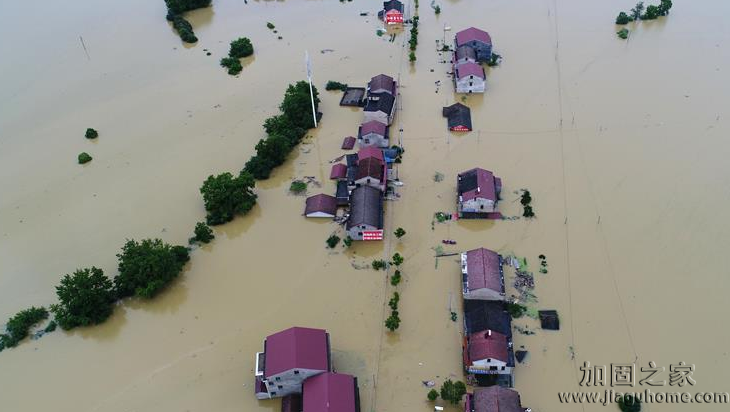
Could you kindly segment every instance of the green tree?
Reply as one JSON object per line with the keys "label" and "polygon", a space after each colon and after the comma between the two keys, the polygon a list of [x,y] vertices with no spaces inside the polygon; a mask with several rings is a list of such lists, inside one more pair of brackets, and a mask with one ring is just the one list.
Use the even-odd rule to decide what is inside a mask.
{"label": "green tree", "polygon": [[616,24],[619,25],[623,25],[628,24],[631,20],[631,18],[624,12],[620,12],[616,19]]}
{"label": "green tree", "polygon": [[211,0],[165,0],[168,9],[168,13],[175,14],[181,14],[181,13],[199,8],[207,7],[211,4]]}
{"label": "green tree", "polygon": [[191,23],[178,14],[179,15],[173,15],[171,19],[173,26],[182,40],[187,43],[194,43],[198,41],[198,39],[195,35]]}
{"label": "green tree", "polygon": [[349,248],[352,244],[353,243],[353,239],[348,236],[343,240],[343,244],[347,247]]}
{"label": "green tree", "polygon": [[398,253],[397,252],[393,255],[392,260],[392,264],[398,267],[404,262],[404,258]]}
{"label": "green tree", "polygon": [[326,241],[328,247],[332,249],[333,249],[336,247],[340,240],[340,237],[334,234],[332,234]]}
{"label": "green tree", "polygon": [[669,12],[672,6],[672,0],[661,0],[659,7],[658,5],[660,15],[662,16],[666,16]]}
{"label": "green tree", "polygon": [[453,382],[448,378],[442,385],[440,392],[441,398],[445,400],[450,402],[455,405],[459,403],[464,395],[466,394],[466,387],[464,383],[460,381]]}
{"label": "green tree", "polygon": [[427,396],[428,400],[433,402],[434,401],[438,398],[439,394],[437,390],[436,389],[432,389],[428,392]]}
{"label": "green tree", "polygon": [[220,64],[223,67],[225,67],[229,70],[227,71],[229,75],[236,75],[240,73],[243,68],[239,59],[234,57],[225,57],[221,59]]}
{"label": "green tree", "polygon": [[[306,129],[314,128],[314,123],[312,115],[312,110],[310,97],[309,84],[305,81],[300,81],[293,85],[289,85],[286,91],[284,99],[280,106],[283,113],[291,120],[294,125]],[[316,110],[320,101],[316,87],[313,86],[312,92],[314,97],[315,109]]]}
{"label": "green tree", "polygon": [[617,32],[618,37],[622,39],[627,39],[629,34],[629,30],[625,28],[624,28]]}
{"label": "green tree", "polygon": [[182,246],[172,246],[165,243],[160,239],[146,239],[139,242],[129,239],[123,247],[121,253],[117,255],[119,260],[118,267],[118,274],[114,279],[115,289],[118,297],[136,296],[144,298],[151,298],[161,291],[168,284],[179,275],[184,265],[189,259],[188,249]]}
{"label": "green tree", "polygon": [[645,7],[643,1],[636,3],[635,7],[630,10],[631,14],[632,20],[639,20],[641,17],[643,13]]}
{"label": "green tree", "polygon": [[216,176],[209,176],[204,183],[200,190],[203,197],[207,214],[206,219],[208,224],[215,225],[225,223],[233,219],[236,215],[248,213],[256,203],[257,195],[252,192],[255,185],[255,180],[249,173],[242,171],[239,176],[234,178],[232,174],[227,172]]}
{"label": "green tree", "polygon": [[416,59],[416,55],[414,51],[411,51],[409,54],[409,61],[411,62],[415,62],[417,58]]}
{"label": "green tree", "polygon": [[242,58],[250,56],[254,53],[254,48],[249,38],[243,37],[235,40],[230,43],[229,56],[235,58]]}
{"label": "green tree", "polygon": [[8,320],[5,326],[6,333],[0,335],[0,351],[6,348],[14,347],[28,335],[30,328],[48,317],[48,311],[43,307],[32,307],[19,312]]}
{"label": "green tree", "polygon": [[398,311],[397,310],[393,310],[390,316],[386,319],[385,324],[386,328],[390,330],[392,332],[399,328],[400,323],[401,321],[398,315],[399,315]]}
{"label": "green tree", "polygon": [[307,188],[307,183],[303,181],[299,180],[293,180],[290,186],[290,192],[297,194],[304,192]]}
{"label": "green tree", "polygon": [[194,229],[194,240],[204,243],[208,243],[215,238],[212,229],[208,225],[203,222],[198,222]]}
{"label": "green tree", "polygon": [[98,137],[98,133],[95,129],[91,128],[87,128],[86,132],[85,133],[85,137],[88,139],[94,139]]}
{"label": "green tree", "polygon": [[387,268],[387,263],[384,261],[386,260],[373,260],[372,263],[372,268],[375,270],[379,270],[383,269],[383,270]]}
{"label": "green tree", "polygon": [[78,155],[78,163],[80,164],[84,164],[89,162],[93,159],[88,153],[84,152],[83,152]]}
{"label": "green tree", "polygon": [[267,28],[272,29],[276,28],[275,27],[275,25],[270,22],[267,22],[266,24]]}
{"label": "green tree", "polygon": [[306,129],[303,128],[296,125],[288,116],[282,114],[280,115],[272,116],[265,120],[264,125],[264,129],[269,136],[279,136],[285,138],[291,147],[293,147],[300,142],[302,138],[306,133]]}
{"label": "green tree", "polygon": [[391,277],[390,282],[392,286],[396,286],[400,283],[402,278],[401,273],[399,270],[395,270],[394,274]]}
{"label": "green tree", "polygon": [[617,402],[619,409],[623,412],[641,412],[641,403],[640,399],[631,394],[624,394],[624,396],[620,397]]}
{"label": "green tree", "polygon": [[406,233],[406,232],[403,228],[399,227],[394,231],[394,235],[399,239],[403,237]]}
{"label": "green tree", "polygon": [[91,268],[77,269],[72,275],[66,274],[56,288],[56,292],[59,303],[51,306],[55,319],[65,331],[80,326],[89,326],[104,322],[113,313],[113,306],[116,299],[112,281],[104,275],[103,270],[92,266]]}
{"label": "green tree", "polygon": [[393,297],[390,299],[388,304],[391,309],[391,310],[396,311],[398,308],[399,299],[399,294],[396,290],[396,292],[394,292]]}
{"label": "green tree", "polygon": [[658,6],[652,5],[650,5],[646,7],[646,11],[642,17],[641,16],[642,20],[653,20],[657,18],[661,15],[661,12]]}

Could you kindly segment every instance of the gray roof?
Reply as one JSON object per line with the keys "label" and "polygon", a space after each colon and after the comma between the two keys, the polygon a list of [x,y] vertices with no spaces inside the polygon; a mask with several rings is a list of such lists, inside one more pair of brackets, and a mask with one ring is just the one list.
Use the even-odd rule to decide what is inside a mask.
{"label": "gray roof", "polygon": [[381,111],[387,114],[391,114],[395,101],[395,97],[388,93],[382,92],[384,93],[372,93],[368,98],[367,102],[365,106],[364,111],[369,112],[374,112]]}
{"label": "gray roof", "polygon": [[352,191],[350,197],[350,216],[347,222],[347,229],[362,224],[369,225],[381,229],[383,228],[383,202],[380,190],[369,186],[361,186]]}

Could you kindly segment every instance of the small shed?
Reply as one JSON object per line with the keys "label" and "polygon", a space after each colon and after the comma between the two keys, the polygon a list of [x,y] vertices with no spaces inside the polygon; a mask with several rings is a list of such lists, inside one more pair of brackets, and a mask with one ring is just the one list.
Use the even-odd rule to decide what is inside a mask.
{"label": "small shed", "polygon": [[541,324],[541,328],[547,330],[559,330],[559,321],[558,314],[556,310],[542,310],[537,313],[539,313],[539,317]]}
{"label": "small shed", "polygon": [[306,199],[305,216],[315,218],[331,218],[335,217],[337,210],[337,200],[335,197],[324,194],[316,194],[318,195],[311,196]]}
{"label": "small shed", "polygon": [[463,132],[467,132],[472,130],[472,125],[470,112],[470,108],[460,103],[456,103],[447,107],[443,107],[442,112],[443,116],[448,118],[448,129],[452,131]]}
{"label": "small shed", "polygon": [[330,179],[335,180],[341,180],[346,179],[347,175],[347,166],[341,163],[337,163],[332,166],[330,175]]}
{"label": "small shed", "polygon": [[350,150],[354,148],[356,142],[356,138],[352,136],[348,136],[343,139],[343,141],[341,147],[344,150]]}

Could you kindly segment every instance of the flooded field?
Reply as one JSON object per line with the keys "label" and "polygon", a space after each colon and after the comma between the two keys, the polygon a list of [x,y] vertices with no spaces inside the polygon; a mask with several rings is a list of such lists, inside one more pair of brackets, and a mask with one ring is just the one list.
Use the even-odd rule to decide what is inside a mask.
{"label": "flooded field", "polygon": [[[78,2],[37,6],[20,2],[0,4],[0,73],[0,296],[0,317],[3,321],[22,308],[53,303],[59,278],[79,267],[97,266],[113,277],[117,254],[126,238],[156,237],[183,245],[205,213],[198,189],[208,174],[240,170],[262,136],[262,121],[276,112],[287,84],[305,78],[303,54],[308,49],[321,99],[322,123],[270,180],[258,183],[259,203],[249,215],[215,228],[216,240],[194,251],[181,279],[152,302],[124,301],[105,325],[68,332],[59,331],[0,353],[0,400],[7,411],[278,411],[279,401],[257,401],[253,394],[254,355],[266,335],[293,325],[326,328],[331,334],[335,369],[359,377],[363,411],[431,410],[423,380],[461,379],[460,272],[456,257],[434,258],[434,249],[445,238],[458,240],[447,252],[483,247],[526,257],[534,270],[540,254],[547,255],[549,274],[535,274],[538,307],[560,312],[561,331],[541,332],[535,319],[514,322],[538,332],[530,337],[515,333],[515,344],[531,351],[529,361],[516,367],[515,380],[524,405],[540,412],[619,410],[614,406],[559,404],[557,392],[579,390],[579,365],[621,363],[696,364],[694,387],[651,388],[656,391],[729,392],[728,330],[722,323],[730,280],[723,257],[730,240],[730,222],[719,215],[730,206],[729,117],[730,28],[724,23],[730,4],[718,1],[676,3],[669,18],[631,25],[628,42],[615,37],[614,17],[633,2],[447,0],[439,16],[422,0],[417,63],[409,64],[401,31],[392,42],[377,35],[376,1],[213,1],[213,7],[188,13],[200,42],[186,47],[166,22],[164,1]],[[386,230],[404,227],[406,237],[329,251],[323,242],[338,225],[303,219],[304,197],[287,194],[290,180],[313,175],[323,187],[309,187],[309,194],[334,192],[329,161],[340,155],[341,137],[355,134],[363,113],[338,106],[340,93],[323,91],[327,79],[360,85],[377,73],[399,75],[402,109],[396,117],[406,155],[400,169],[400,199],[386,204]],[[447,132],[440,108],[458,101],[435,42],[473,24],[489,31],[503,63],[488,71],[488,93],[467,97],[475,131],[458,135]],[[520,215],[518,189],[531,190],[536,219],[431,223],[435,211],[454,211],[456,173],[477,165],[492,170],[504,180],[502,214]],[[385,304],[392,291],[383,272],[357,268],[397,251],[405,257],[400,309],[402,324],[396,334],[384,331]],[[217,63],[238,36],[249,36],[256,50],[238,77],[229,77]],[[95,159],[84,167],[75,163],[78,152],[88,151]],[[647,410],[680,411],[683,405],[648,405]],[[100,131],[94,143],[82,137],[87,126]],[[692,410],[725,411],[728,405],[700,405]],[[460,314],[457,323],[449,319],[450,301]],[[277,34],[266,28],[266,21],[276,24]]]}

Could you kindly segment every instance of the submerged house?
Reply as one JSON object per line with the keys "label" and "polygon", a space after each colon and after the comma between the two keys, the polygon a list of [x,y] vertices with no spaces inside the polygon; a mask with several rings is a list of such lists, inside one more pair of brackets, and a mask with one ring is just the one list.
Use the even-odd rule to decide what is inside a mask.
{"label": "submerged house", "polygon": [[442,108],[442,115],[448,119],[448,129],[452,131],[463,132],[471,131],[472,127],[470,111],[470,108],[460,103],[456,103],[450,106]]}
{"label": "submerged house", "polygon": [[472,47],[467,45],[463,45],[456,48],[454,52],[453,57],[452,63],[455,65],[463,63],[470,62],[476,63],[477,62],[475,49]]}
{"label": "submerged house", "polygon": [[386,92],[382,92],[378,93],[372,93],[368,95],[364,109],[364,116],[365,122],[373,121],[374,120],[389,125],[391,124],[394,116],[396,107],[395,103],[396,99],[393,94]]}
{"label": "submerged house", "polygon": [[317,194],[307,198],[305,204],[305,216],[311,218],[332,218],[336,216],[338,204],[336,198],[332,196],[324,194]]}
{"label": "submerged house", "polygon": [[357,174],[351,184],[353,189],[362,186],[370,186],[384,192],[386,188],[387,176],[387,166],[383,161],[375,157],[369,157],[358,161]]}
{"label": "submerged house", "polygon": [[330,179],[335,180],[342,180],[346,179],[347,175],[347,166],[341,163],[337,163],[332,166],[330,174]]}
{"label": "submerged house", "polygon": [[495,385],[485,388],[479,388],[474,390],[473,394],[467,394],[465,399],[464,412],[525,412],[529,409],[522,407],[519,393],[514,390]]}
{"label": "submerged house", "polygon": [[348,136],[343,139],[343,142],[341,146],[341,149],[345,150],[349,150],[353,149],[356,142],[356,138],[352,136]]}
{"label": "submerged house", "polygon": [[505,296],[505,289],[502,260],[501,256],[497,253],[485,248],[476,249],[461,253],[461,263],[463,294],[464,299],[497,300],[504,300]]}
{"label": "submerged house", "polygon": [[469,336],[470,334],[486,330],[492,330],[500,333],[506,336],[510,339],[512,338],[511,321],[511,317],[507,311],[504,302],[500,301],[470,300],[464,300],[464,336]]}
{"label": "submerged house", "polygon": [[331,371],[331,362],[329,336],[326,330],[300,327],[293,327],[268,336],[264,341],[264,351],[256,354],[255,385],[255,391],[257,399],[267,399],[301,393],[302,385],[307,378],[323,373]]}
{"label": "submerged house", "polygon": [[497,218],[502,216],[497,212],[497,204],[501,190],[501,179],[493,175],[491,171],[479,168],[475,168],[459,174],[457,178],[457,193],[458,213],[460,218]]}
{"label": "submerged house", "polygon": [[354,240],[383,240],[383,204],[382,191],[367,185],[358,187],[351,191],[350,196],[350,206],[349,217],[346,224],[346,230],[350,238]]}
{"label": "submerged house", "polygon": [[385,124],[379,121],[372,120],[364,123],[359,127],[358,136],[358,143],[360,147],[373,146],[381,148],[387,148],[389,145],[388,131],[389,127]]}
{"label": "submerged house", "polygon": [[491,58],[492,52],[492,41],[489,33],[480,29],[473,27],[471,27],[464,30],[457,32],[455,38],[455,46],[457,50],[463,46],[468,46],[474,49],[476,61],[484,63],[488,62]]}
{"label": "submerged house", "polygon": [[396,97],[396,84],[395,80],[391,77],[384,74],[380,74],[373,77],[370,81],[367,86],[367,94],[369,95],[375,93],[388,93]]}
{"label": "submerged house", "polygon": [[360,412],[360,399],[357,378],[347,374],[343,374],[329,372],[318,375],[308,379],[304,382],[302,390],[302,412]]}
{"label": "submerged house", "polygon": [[395,0],[391,0],[383,2],[383,10],[378,13],[383,20],[386,24],[402,24],[404,19],[404,8],[402,2]]}
{"label": "submerged house", "polygon": [[464,360],[464,368],[469,373],[483,375],[510,375],[514,366],[514,354],[512,348],[512,342],[507,336],[498,332],[489,329],[473,333],[465,338],[465,343],[463,352]]}
{"label": "submerged house", "polygon": [[457,93],[483,93],[486,89],[486,75],[483,67],[476,63],[472,62],[465,62],[463,63],[454,65],[454,77],[455,88]]}

